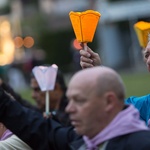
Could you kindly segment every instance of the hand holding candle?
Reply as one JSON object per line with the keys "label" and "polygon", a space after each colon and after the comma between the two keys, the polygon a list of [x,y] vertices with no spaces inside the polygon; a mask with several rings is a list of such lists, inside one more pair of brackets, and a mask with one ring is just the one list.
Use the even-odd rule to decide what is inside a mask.
{"label": "hand holding candle", "polygon": [[56,65],[51,65],[53,66],[37,66],[32,69],[32,71],[38,83],[41,90],[42,91],[46,91],[46,98],[45,96],[46,103],[45,107],[46,115],[49,116],[50,114],[50,109],[49,111],[50,104],[49,106],[50,102],[49,103],[50,98],[49,91],[50,91],[54,90],[55,84],[58,68]]}
{"label": "hand holding candle", "polygon": [[99,12],[91,10],[86,10],[88,11],[80,12],[75,12],[71,11],[69,14],[70,18],[75,34],[77,41],[84,44],[84,48],[86,49],[86,45],[88,42],[92,42],[93,40],[93,39],[97,26],[99,20],[101,15]]}

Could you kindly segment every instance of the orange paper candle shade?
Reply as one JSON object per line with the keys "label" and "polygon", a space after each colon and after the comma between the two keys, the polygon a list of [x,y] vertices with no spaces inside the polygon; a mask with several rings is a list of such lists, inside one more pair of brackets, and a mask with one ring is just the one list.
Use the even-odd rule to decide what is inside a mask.
{"label": "orange paper candle shade", "polygon": [[139,43],[141,47],[146,48],[147,44],[149,39],[148,40],[148,36],[150,33],[150,23],[142,21],[137,22],[135,25],[134,23],[134,28],[138,38]]}
{"label": "orange paper candle shade", "polygon": [[99,12],[91,10],[86,10],[88,11],[80,12],[75,12],[71,11],[69,14],[70,18],[75,34],[76,38],[78,42],[89,43],[87,42],[92,42],[97,26],[99,20],[101,15]]}

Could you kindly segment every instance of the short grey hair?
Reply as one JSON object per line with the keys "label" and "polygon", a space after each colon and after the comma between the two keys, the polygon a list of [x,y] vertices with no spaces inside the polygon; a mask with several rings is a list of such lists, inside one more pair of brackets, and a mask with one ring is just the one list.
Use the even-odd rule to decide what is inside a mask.
{"label": "short grey hair", "polygon": [[97,78],[97,87],[96,91],[99,96],[101,96],[107,92],[111,91],[115,93],[120,100],[124,101],[126,93],[124,84],[119,74],[118,74],[114,71],[112,71],[109,73],[110,72],[102,74]]}

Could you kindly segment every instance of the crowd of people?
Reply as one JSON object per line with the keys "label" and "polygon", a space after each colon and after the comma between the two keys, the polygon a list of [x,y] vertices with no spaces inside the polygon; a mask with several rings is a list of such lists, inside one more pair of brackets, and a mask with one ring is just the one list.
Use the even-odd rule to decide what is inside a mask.
{"label": "crowd of people", "polygon": [[[32,91],[32,97],[35,101],[36,105],[32,105],[13,90],[13,88],[2,80],[0,80],[0,150],[77,150],[150,150],[150,133],[149,129],[150,123],[149,124],[150,114],[150,94],[139,97],[132,96],[126,99],[124,84],[119,74],[114,69],[104,66],[101,61],[100,56],[88,47],[85,51],[83,46],[79,53],[80,55],[80,64],[82,68],[73,75],[67,87],[62,72],[58,69],[54,90],[49,92],[50,98],[50,107],[51,113],[49,117],[45,117],[45,107],[46,103],[45,100],[46,92],[41,91],[40,87],[36,78],[32,75],[30,79],[30,84]],[[148,69],[150,72],[150,41],[142,52]]]}
{"label": "crowd of people", "polygon": [[125,90],[124,85],[120,77],[117,72],[110,68],[106,67],[97,66],[92,68],[84,69],[76,73],[72,78],[69,83],[66,94],[68,99],[68,103],[65,110],[69,115],[71,125],[67,127],[64,126],[56,120],[51,117],[45,119],[42,114],[38,112],[19,104],[14,98],[4,91],[3,88],[0,88],[0,121],[18,137],[33,149],[46,150],[52,149],[53,150],[71,150],[75,149],[82,150],[104,149],[109,150],[121,150],[125,149],[132,150],[148,150],[150,147],[150,133],[148,128],[143,121],[139,119],[139,114],[138,110],[131,105],[127,105],[124,103],[125,95]]}

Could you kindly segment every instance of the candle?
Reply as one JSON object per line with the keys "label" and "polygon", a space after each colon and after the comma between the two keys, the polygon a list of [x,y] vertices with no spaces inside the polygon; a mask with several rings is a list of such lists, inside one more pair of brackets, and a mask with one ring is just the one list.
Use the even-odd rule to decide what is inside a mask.
{"label": "candle", "polygon": [[141,21],[137,22],[135,25],[134,23],[134,28],[137,35],[138,40],[141,47],[146,48],[147,44],[150,39],[149,40],[150,28],[150,23],[148,22]]}
{"label": "candle", "polygon": [[71,11],[69,14],[71,22],[76,38],[78,42],[83,43],[83,44],[86,48],[86,44],[89,42],[92,42],[94,35],[98,24],[99,18],[100,20],[101,15],[98,11],[90,10],[86,10],[88,11],[79,12],[75,12]]}

